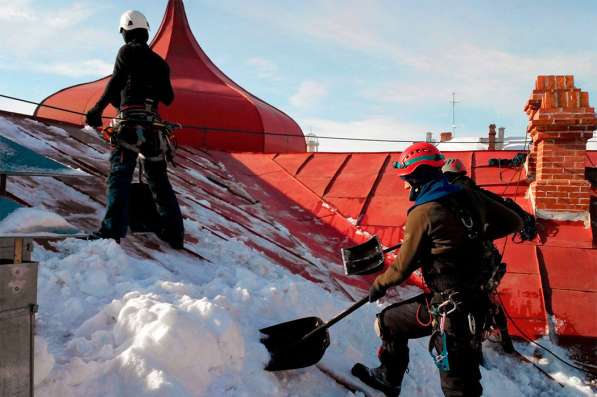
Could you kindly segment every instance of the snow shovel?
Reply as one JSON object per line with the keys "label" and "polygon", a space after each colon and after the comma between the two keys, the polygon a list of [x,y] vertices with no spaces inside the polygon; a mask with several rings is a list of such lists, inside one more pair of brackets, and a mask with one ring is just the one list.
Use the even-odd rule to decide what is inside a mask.
{"label": "snow shovel", "polygon": [[343,248],[341,251],[344,268],[346,275],[367,275],[375,273],[382,269],[384,262],[384,254],[388,253],[396,249],[401,247],[402,243],[393,246],[383,250],[381,244],[377,236],[374,236],[366,242],[350,248]]}
{"label": "snow shovel", "polygon": [[326,323],[318,317],[307,317],[278,324],[259,330],[265,335],[261,340],[270,354],[270,360],[265,369],[269,371],[277,371],[302,368],[313,365],[320,361],[330,343],[328,328],[335,324],[368,302],[370,298],[366,296]]}

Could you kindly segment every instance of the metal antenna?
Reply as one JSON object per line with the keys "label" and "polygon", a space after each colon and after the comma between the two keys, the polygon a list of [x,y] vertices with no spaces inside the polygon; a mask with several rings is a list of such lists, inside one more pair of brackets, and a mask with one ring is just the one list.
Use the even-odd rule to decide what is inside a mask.
{"label": "metal antenna", "polygon": [[452,105],[452,132],[453,138],[455,135],[456,124],[455,121],[455,105],[460,102],[455,100],[456,94],[455,92],[452,92],[452,101],[450,102]]}

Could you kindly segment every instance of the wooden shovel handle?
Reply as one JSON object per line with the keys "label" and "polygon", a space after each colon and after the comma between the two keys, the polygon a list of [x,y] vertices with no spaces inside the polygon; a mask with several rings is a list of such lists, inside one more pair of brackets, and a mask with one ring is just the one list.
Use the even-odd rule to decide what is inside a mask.
{"label": "wooden shovel handle", "polygon": [[[327,322],[315,328],[315,329],[303,336],[301,340],[303,341],[316,334],[332,326],[346,317],[358,309],[362,306],[369,302],[369,297],[367,296],[356,302],[350,307]],[[383,251],[384,254],[392,251],[396,249],[401,247],[402,243],[399,243],[395,245],[384,250]]]}
{"label": "wooden shovel handle", "polygon": [[369,302],[369,298],[370,297],[366,296],[352,305],[350,307],[327,322],[319,326],[307,334],[302,338],[303,341],[308,338],[315,334],[328,328],[335,324],[349,315],[365,304]]}
{"label": "wooden shovel handle", "polygon": [[385,249],[382,252],[385,254],[393,251],[401,247],[402,246],[402,242],[395,245]]}

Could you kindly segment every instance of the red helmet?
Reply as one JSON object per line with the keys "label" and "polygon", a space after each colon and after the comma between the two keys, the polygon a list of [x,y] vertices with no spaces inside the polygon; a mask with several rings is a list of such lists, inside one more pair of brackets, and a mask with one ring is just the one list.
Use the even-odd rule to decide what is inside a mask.
{"label": "red helmet", "polygon": [[445,164],[442,168],[442,172],[444,173],[448,172],[455,173],[459,173],[466,174],[467,172],[466,166],[464,164],[460,159],[452,158],[447,158]]}
{"label": "red helmet", "polygon": [[398,162],[395,162],[394,167],[398,169],[399,176],[405,176],[410,174],[416,170],[420,165],[426,165],[437,168],[441,168],[445,164],[444,157],[438,149],[432,144],[425,142],[420,142],[412,145],[405,149],[401,154]]}

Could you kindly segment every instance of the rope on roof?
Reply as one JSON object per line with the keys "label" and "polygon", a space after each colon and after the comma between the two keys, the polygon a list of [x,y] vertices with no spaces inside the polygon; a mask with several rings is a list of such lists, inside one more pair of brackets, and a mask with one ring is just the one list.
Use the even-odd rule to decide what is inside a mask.
{"label": "rope on roof", "polygon": [[[197,125],[182,125],[182,128],[190,129],[194,129],[202,131],[211,131],[227,133],[239,133],[253,135],[268,135],[282,137],[290,137],[297,138],[297,135],[287,133],[269,132],[253,131],[238,129],[221,128]],[[426,142],[424,141],[387,139],[377,138],[370,138],[327,136],[316,136],[320,139],[366,142],[391,143],[409,143]],[[16,97],[0,94],[0,97],[33,105],[45,107],[56,110],[82,116],[87,115],[84,113],[68,109],[40,103]],[[479,141],[446,141],[442,142],[437,142],[437,144],[464,144],[483,143]],[[101,117],[105,119],[113,119],[115,118],[103,116]],[[508,141],[502,141],[496,140],[496,143],[503,143]]]}

